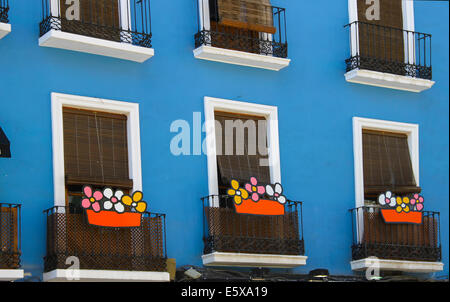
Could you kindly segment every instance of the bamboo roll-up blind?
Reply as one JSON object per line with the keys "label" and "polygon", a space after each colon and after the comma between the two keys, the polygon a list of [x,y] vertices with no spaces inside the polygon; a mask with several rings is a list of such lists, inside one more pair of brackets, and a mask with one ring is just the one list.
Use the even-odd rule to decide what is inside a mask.
{"label": "bamboo roll-up blind", "polygon": [[66,184],[80,185],[87,184],[101,186],[109,186],[130,189],[133,183],[129,178],[128,159],[127,122],[127,117],[124,115],[90,111],[70,108],[64,108],[63,113],[64,135],[64,156],[65,164]]}
{"label": "bamboo roll-up blind", "polygon": [[217,11],[220,22],[220,24],[239,28],[275,34],[276,30],[273,23],[273,14],[272,7],[269,0],[217,0]]}
{"label": "bamboo roll-up blind", "polygon": [[384,60],[404,63],[404,45],[403,20],[403,15],[402,0],[380,0],[380,16],[379,20],[368,20],[366,16],[366,11],[371,5],[366,4],[366,0],[358,0],[357,4],[358,8],[358,20],[363,23],[359,23],[359,43],[361,55]]}
{"label": "bamboo roll-up blind", "polygon": [[[221,146],[221,150],[217,149],[217,156],[219,179],[219,186],[229,187],[232,178],[238,180],[240,183],[249,182],[250,177],[256,177],[260,183],[270,183],[270,170],[268,165],[260,165],[260,160],[263,159],[267,160],[267,154],[260,154],[260,150],[258,150],[258,142],[265,142],[267,147],[267,131],[258,127],[267,123],[258,123],[258,121],[265,121],[264,117],[253,116],[219,112],[215,112],[215,118],[220,124],[222,129]],[[233,137],[226,137],[226,120],[233,121],[241,119],[245,126],[246,121],[254,121],[256,127],[255,132],[256,137],[252,137],[252,133],[246,129],[244,133],[244,154],[240,155],[237,154],[237,144],[243,143],[237,141],[237,131],[233,130]],[[233,146],[233,155],[226,155],[226,145],[232,142]],[[221,139],[219,138],[216,133],[216,139]]]}
{"label": "bamboo roll-up blind", "polygon": [[413,171],[408,143],[408,139],[406,134],[394,133],[369,130],[363,129],[363,163],[364,183],[365,193],[366,197],[375,197],[388,190],[392,191],[397,194],[404,194],[420,192],[420,188],[416,184]]}
{"label": "bamboo roll-up blind", "polygon": [[60,11],[62,22],[62,30],[78,34],[101,38],[111,39],[120,41],[120,29],[121,27],[119,14],[119,0],[80,0],[79,9],[80,16],[76,16],[75,20],[68,20],[66,14],[67,10],[72,6],[67,4],[65,0],[60,0]]}

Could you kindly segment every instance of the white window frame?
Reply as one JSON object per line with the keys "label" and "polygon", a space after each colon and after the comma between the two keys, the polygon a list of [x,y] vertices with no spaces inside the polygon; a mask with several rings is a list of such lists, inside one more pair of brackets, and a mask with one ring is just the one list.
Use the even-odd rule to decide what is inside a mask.
{"label": "white window frame", "polygon": [[94,110],[118,114],[123,114],[127,116],[127,129],[129,168],[129,176],[133,181],[133,191],[142,191],[141,151],[140,138],[139,104],[135,103],[71,95],[52,92],[51,99],[52,133],[53,163],[54,206],[66,206],[66,188],[65,183],[63,121],[63,107],[69,107],[90,110]]}
{"label": "white window frame", "polygon": [[[410,0],[402,0],[403,29],[410,31],[415,31],[414,14],[414,1]],[[410,38],[407,46],[405,42],[405,62],[414,62],[415,56],[415,46],[414,35],[411,40]],[[349,23],[352,23],[359,20],[358,19],[357,0],[348,0]],[[352,30],[351,33],[352,47],[351,52],[352,56],[356,56],[359,45],[357,45],[358,38],[358,34],[357,30]]]}
{"label": "white window frame", "polygon": [[[131,28],[131,18],[128,18],[128,24],[127,22],[123,22],[123,20],[127,20],[127,13],[129,10],[130,4],[130,0],[119,0],[120,12],[119,19],[121,26],[122,30],[130,30]],[[59,0],[51,0],[50,5],[51,5],[50,9],[52,16],[58,16],[62,17],[60,13],[60,9]]]}
{"label": "white window frame", "polygon": [[[281,183],[280,157],[279,146],[278,117],[278,108],[274,106],[263,105],[252,103],[209,97],[205,97],[204,100],[206,141],[206,146],[208,169],[208,177],[209,195],[218,195],[219,191],[218,186],[218,173],[216,147],[215,126],[215,111],[221,111],[233,113],[245,114],[261,116],[265,117],[267,121],[267,134],[268,152],[270,171],[271,183]],[[210,200],[210,207],[219,207],[219,201],[215,198]]]}
{"label": "white window frame", "polygon": [[364,185],[363,162],[363,156],[362,133],[363,129],[385,131],[406,134],[408,138],[408,144],[411,160],[413,172],[416,184],[420,187],[419,178],[419,124],[403,123],[383,120],[355,117],[353,117],[353,139],[354,161],[355,193],[355,199],[356,207],[360,207],[364,206]]}

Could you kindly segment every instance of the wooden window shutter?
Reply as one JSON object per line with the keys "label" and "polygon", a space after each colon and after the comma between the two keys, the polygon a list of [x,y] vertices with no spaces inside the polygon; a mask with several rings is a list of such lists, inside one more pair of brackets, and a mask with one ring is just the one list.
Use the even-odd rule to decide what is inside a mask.
{"label": "wooden window shutter", "polygon": [[[260,165],[260,159],[267,159],[267,155],[260,155],[258,148],[258,141],[263,140],[267,143],[267,132],[261,129],[260,131],[258,121],[265,120],[264,117],[251,116],[220,112],[215,112],[215,120],[220,123],[222,129],[221,146],[222,150],[217,150],[218,155],[217,157],[219,180],[219,186],[225,189],[230,186],[231,179],[236,179],[241,183],[248,182],[251,176],[256,177],[260,183],[270,183],[270,171],[269,166]],[[256,125],[255,131],[256,135],[256,139],[249,138],[250,131],[245,128],[244,137],[244,155],[237,155],[237,148],[236,144],[237,136],[235,129],[233,132],[233,136],[231,139],[225,137],[225,120],[232,120],[230,121],[241,120],[245,124],[246,121],[254,121]],[[225,143],[227,139],[233,141],[233,155],[226,155]],[[256,154],[250,154],[249,150],[256,150]],[[255,142],[256,146],[249,146],[249,143],[252,143]],[[260,137],[261,133],[263,133],[264,137]]]}
{"label": "wooden window shutter", "polygon": [[364,182],[365,198],[373,198],[388,190],[400,195],[418,192],[421,190],[416,184],[413,171],[407,138],[407,134],[402,134],[368,130],[363,129],[363,164]]}
{"label": "wooden window shutter", "polygon": [[127,117],[123,115],[91,111],[69,108],[64,108],[63,113],[64,135],[64,156],[65,164],[66,184],[71,185],[81,185],[88,184],[92,185],[117,187],[125,189],[132,189],[133,181],[129,179],[128,158],[127,123]]}
{"label": "wooden window shutter", "polygon": [[71,6],[66,4],[66,0],[60,0],[61,24],[63,31],[99,38],[116,41],[120,41],[120,29],[121,27],[119,13],[119,0],[80,0],[80,20],[72,20],[70,21],[66,19],[66,10]]}
{"label": "wooden window shutter", "polygon": [[229,0],[216,0],[217,5],[213,4],[212,6],[214,14],[211,14],[216,17],[221,25],[261,32],[275,34],[276,30],[273,24],[273,12],[270,0],[247,0],[243,1]]}
{"label": "wooden window shutter", "polygon": [[[360,55],[374,58],[403,63],[404,61],[404,51],[403,20],[403,15],[402,0],[380,0],[380,20],[368,20],[366,17],[366,10],[371,6],[366,4],[366,0],[357,0],[358,16],[358,20],[363,23],[359,23],[359,33]],[[385,27],[395,28],[396,29],[383,28]],[[379,27],[375,25],[384,26]],[[370,25],[364,24],[369,23]]]}

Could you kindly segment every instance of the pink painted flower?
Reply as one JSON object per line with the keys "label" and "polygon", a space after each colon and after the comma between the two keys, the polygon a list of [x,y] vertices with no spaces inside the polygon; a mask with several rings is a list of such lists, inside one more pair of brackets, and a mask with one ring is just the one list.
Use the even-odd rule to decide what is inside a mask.
{"label": "pink painted flower", "polygon": [[245,185],[245,189],[248,191],[251,196],[251,199],[255,202],[259,201],[261,195],[265,193],[265,187],[263,186],[259,186],[257,185],[258,183],[257,179],[255,177],[251,177],[250,179],[250,183],[248,183]]}
{"label": "pink painted flower", "polygon": [[82,201],[82,207],[87,209],[91,207],[95,212],[99,212],[100,210],[100,205],[99,201],[103,200],[103,195],[101,191],[97,191],[93,192],[93,189],[89,186],[85,186],[84,185],[83,190],[84,195]]}
{"label": "pink painted flower", "polygon": [[418,194],[416,193],[410,201],[412,205],[415,205],[415,209],[418,211],[422,211],[424,207],[423,202],[424,202],[424,198]]}

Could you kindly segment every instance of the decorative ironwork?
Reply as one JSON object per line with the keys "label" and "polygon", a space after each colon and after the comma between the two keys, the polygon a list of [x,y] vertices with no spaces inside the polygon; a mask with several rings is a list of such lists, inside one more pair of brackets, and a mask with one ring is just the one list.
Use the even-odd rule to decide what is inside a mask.
{"label": "decorative ironwork", "polygon": [[[273,26],[273,33],[265,32],[257,27],[250,29],[242,27],[231,26],[223,24],[220,16],[217,12],[217,8],[215,9],[210,8],[210,13],[203,14],[199,9],[198,22],[198,32],[194,35],[195,44],[195,48],[205,45],[210,46],[259,54],[264,55],[283,58],[287,58],[288,54],[288,49],[286,27],[286,16],[285,9],[283,8],[254,3],[243,0],[238,0],[234,2],[236,6],[242,8],[250,5],[257,6],[257,9],[265,12],[269,11],[269,13],[272,17],[271,22]],[[215,1],[209,1],[211,5]]]}
{"label": "decorative ironwork", "polygon": [[349,28],[350,35],[351,57],[345,60],[347,72],[356,69],[363,69],[387,73],[431,80],[432,76],[431,51],[431,35],[423,33],[362,22],[356,21],[345,26]]}
{"label": "decorative ironwork", "polygon": [[9,9],[9,0],[0,0],[0,23],[9,23],[8,15]]}
{"label": "decorative ironwork", "polygon": [[413,224],[386,224],[381,216],[380,207],[376,206],[365,206],[349,210],[351,211],[353,239],[352,248],[352,259],[356,260],[374,256],[383,259],[420,261],[441,261],[440,229],[440,216],[439,212],[423,211],[423,221],[421,225]]}
{"label": "decorative ironwork", "polygon": [[0,269],[15,269],[20,268],[21,244],[21,226],[20,222],[21,216],[21,205],[17,204],[6,204],[0,203]]}
{"label": "decorative ironwork", "polygon": [[290,201],[286,202],[286,211],[285,215],[279,216],[262,216],[246,214],[237,214],[234,208],[230,207],[220,207],[219,205],[233,204],[231,196],[221,195],[219,196],[210,196],[202,198],[203,205],[204,251],[205,254],[215,252],[232,252],[262,254],[304,255],[303,223],[302,222],[302,203]]}
{"label": "decorative ironwork", "polygon": [[67,269],[66,259],[71,256],[75,256],[79,258],[80,269],[115,270],[138,271],[166,271],[166,248],[165,215],[145,212],[142,217],[141,226],[129,228],[108,228],[89,225],[85,212],[81,208],[67,207],[54,207],[44,211],[47,219],[47,251],[44,260],[44,271],[47,272],[56,269]]}
{"label": "decorative ironwork", "polygon": [[[68,20],[65,14],[61,14],[61,2],[57,0],[57,7],[52,6],[52,0],[42,0],[43,15],[43,19],[40,25],[40,36],[44,35],[51,30],[55,30],[108,40],[118,42],[126,43],[148,48],[152,48],[151,39],[152,38],[151,27],[150,0],[132,0],[128,1],[110,0],[80,0],[80,5],[84,5],[80,10],[80,16],[72,20]],[[64,12],[67,7],[62,7]]]}

